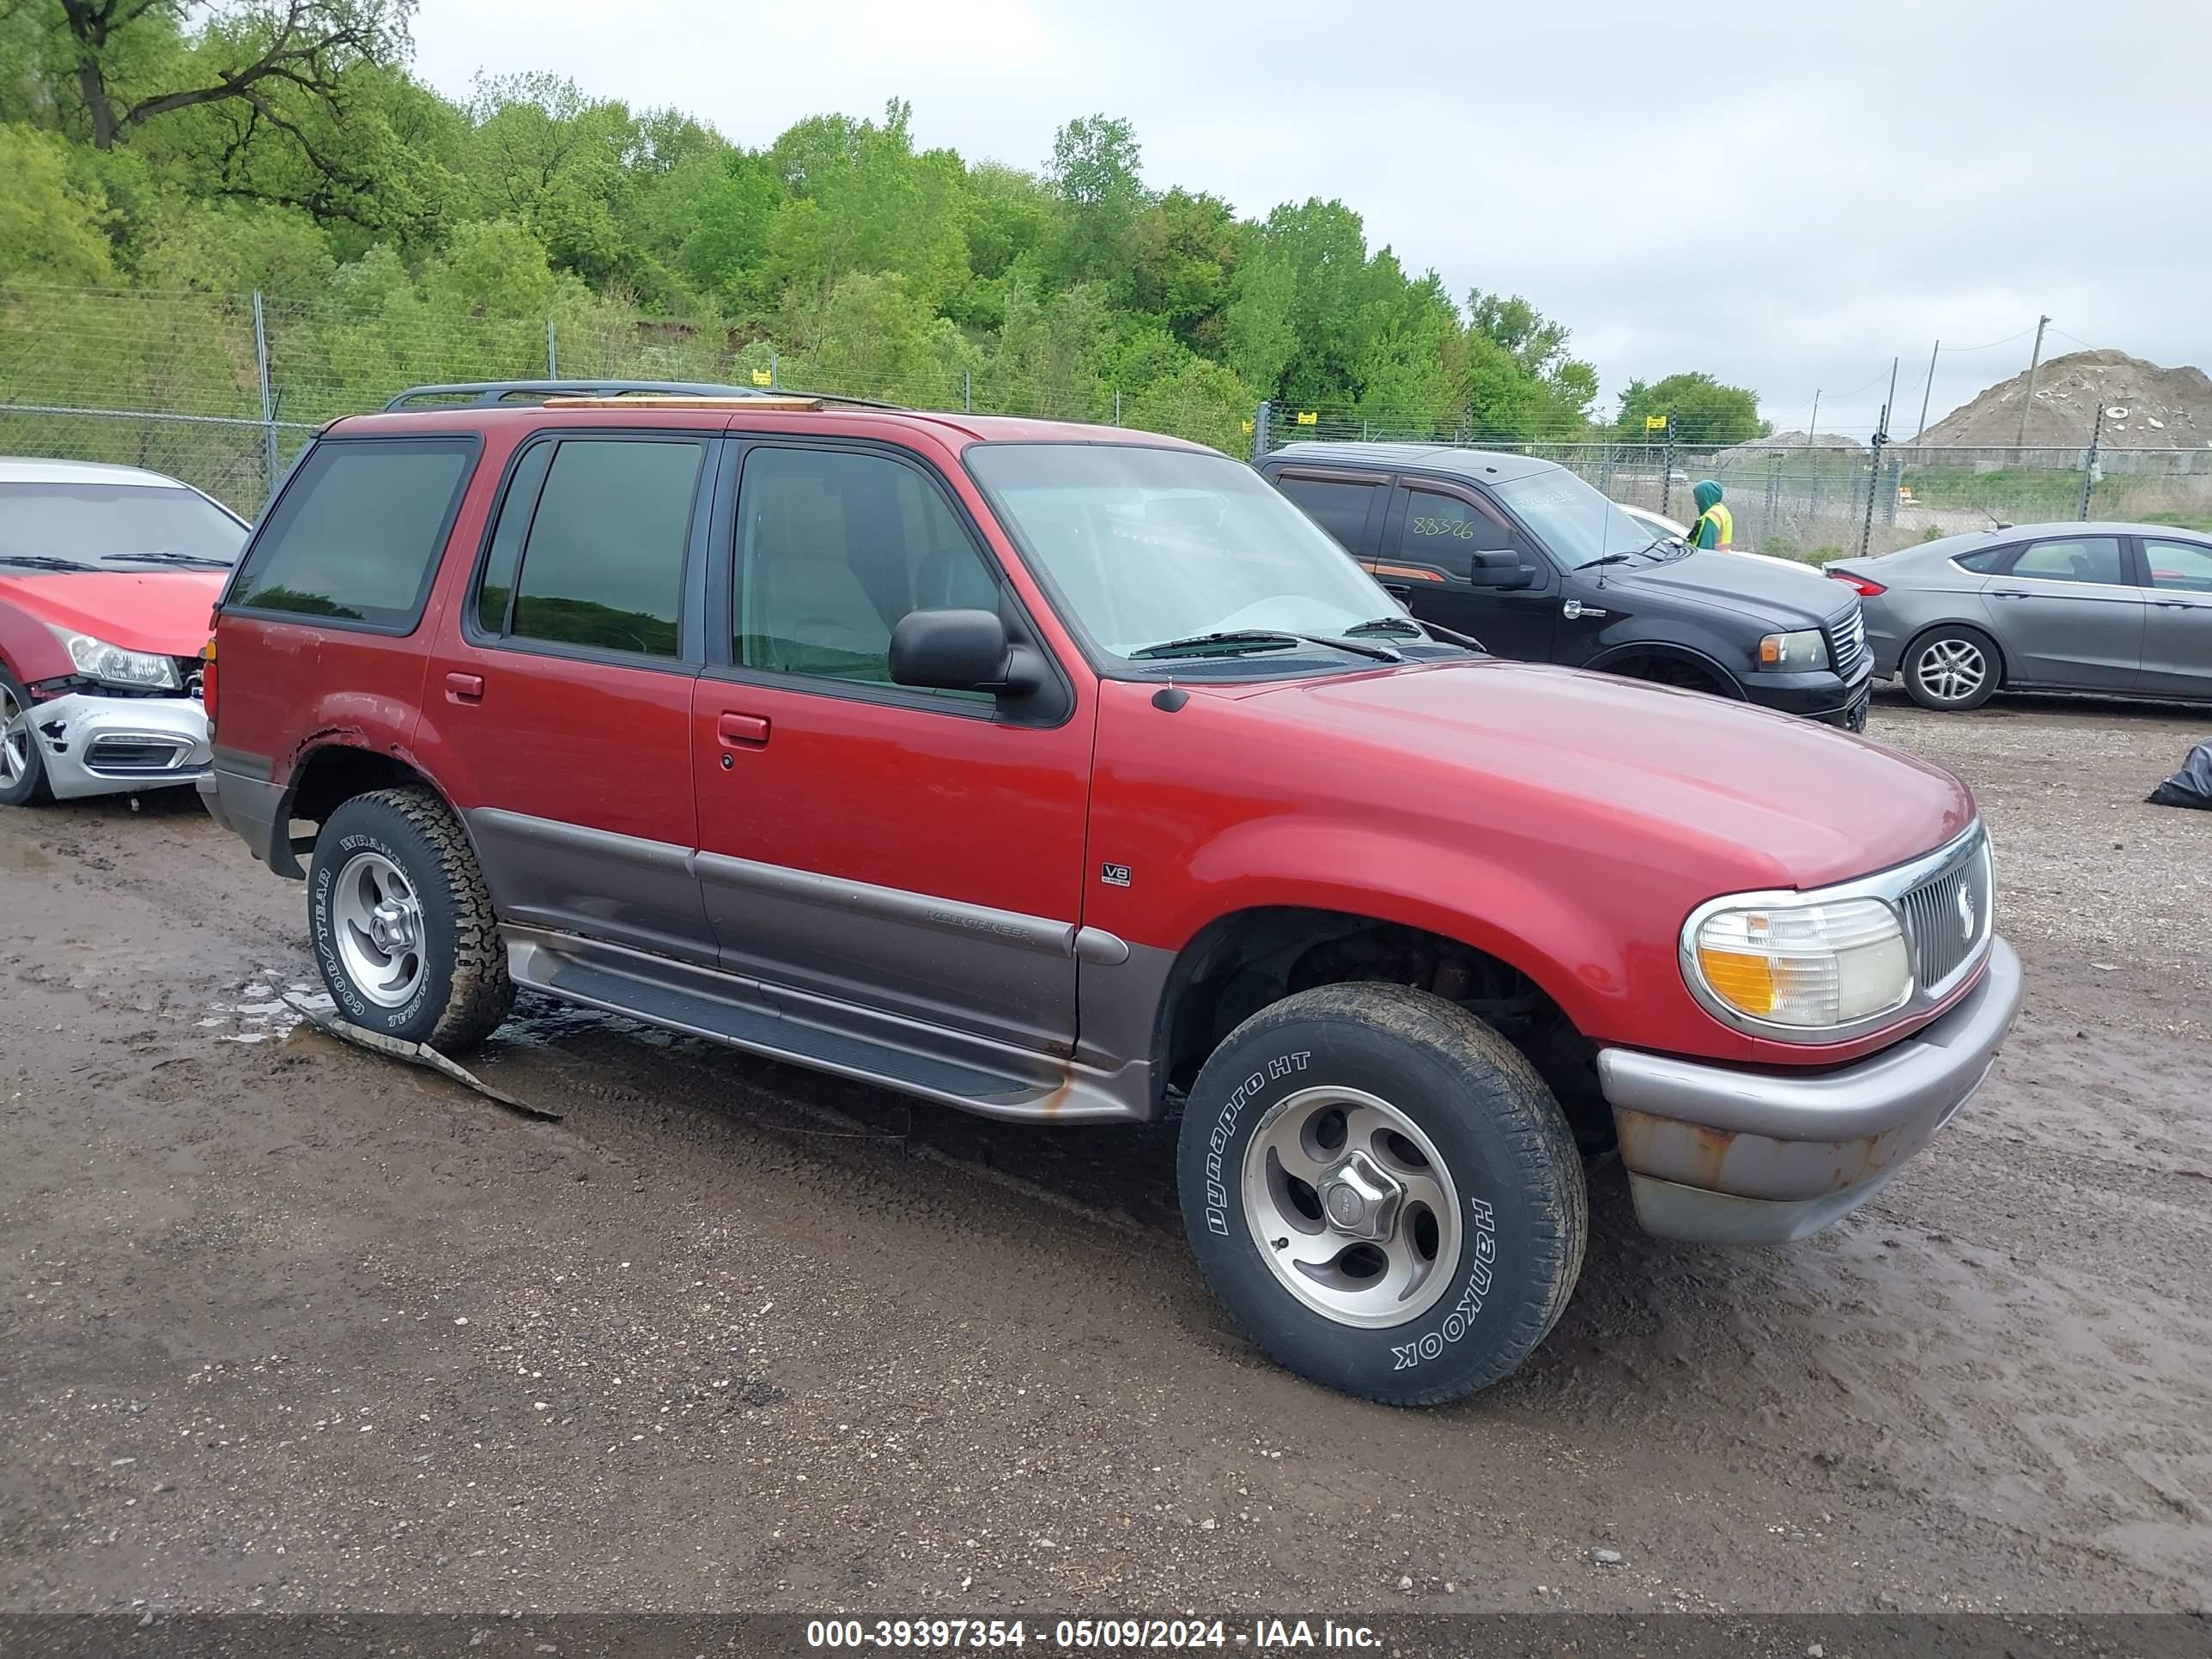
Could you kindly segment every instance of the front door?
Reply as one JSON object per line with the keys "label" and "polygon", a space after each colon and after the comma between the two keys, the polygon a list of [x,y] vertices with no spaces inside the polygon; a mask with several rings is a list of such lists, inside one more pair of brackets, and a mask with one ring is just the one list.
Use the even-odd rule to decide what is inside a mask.
{"label": "front door", "polygon": [[2140,690],[2147,695],[2212,698],[2212,545],[2195,541],[2142,538],[2148,585]]}
{"label": "front door", "polygon": [[[1471,489],[1410,480],[1395,492],[1379,557],[1367,567],[1385,586],[1406,602],[1416,616],[1476,638],[1493,654],[1524,660],[1547,661],[1553,657],[1560,601],[1559,577],[1549,561],[1524,542],[1500,514]],[[1473,580],[1479,553],[1513,553],[1526,585],[1516,587],[1479,584]]]}
{"label": "front door", "polygon": [[687,574],[703,579],[706,507],[716,444],[706,435],[561,432],[529,441],[511,469],[481,569],[444,623],[424,690],[416,744],[463,807],[501,918],[711,963],[715,948],[690,866],[696,834],[690,730],[693,687],[701,656],[696,604],[686,606]]}
{"label": "front door", "polygon": [[2144,591],[2133,581],[2119,537],[2071,536],[2036,541],[2025,545],[2005,571],[1990,578],[1983,592],[2006,656],[2008,679],[2052,686],[2125,692],[2137,685],[2143,647],[2146,605]]}
{"label": "front door", "polygon": [[1001,609],[1003,579],[945,482],[916,458],[891,447],[782,441],[747,444],[739,463],[726,612],[693,708],[701,817],[700,877],[726,969],[830,1001],[820,1018],[878,1030],[883,1015],[957,1028],[1031,1051],[1065,1054],[1073,1048],[1092,708],[1086,701],[1056,726],[1010,724],[987,695],[913,690],[891,684],[886,659],[893,628],[915,608]]}

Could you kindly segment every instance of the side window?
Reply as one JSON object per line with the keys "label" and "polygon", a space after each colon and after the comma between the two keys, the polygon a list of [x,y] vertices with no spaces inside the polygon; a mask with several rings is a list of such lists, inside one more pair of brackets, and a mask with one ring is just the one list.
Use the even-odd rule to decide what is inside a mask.
{"label": "side window", "polygon": [[1512,546],[1511,532],[1503,521],[1465,499],[1412,486],[1395,557],[1416,569],[1437,571],[1452,580],[1467,580],[1475,552],[1508,550]]}
{"label": "side window", "polygon": [[307,456],[261,531],[231,591],[230,605],[405,629],[415,623],[477,448],[472,439],[325,440]]}
{"label": "side window", "polygon": [[2086,584],[2130,585],[2118,538],[2081,537],[2037,542],[2023,550],[2007,574],[2018,577]]}
{"label": "side window", "polygon": [[553,441],[540,441],[530,445],[514,470],[495,529],[477,596],[477,626],[487,634],[496,635],[505,632],[517,566],[556,446]]}
{"label": "side window", "polygon": [[2003,569],[2017,550],[2013,545],[2001,545],[1954,556],[1952,562],[1961,569],[1977,574],[1991,574]]}
{"label": "side window", "polygon": [[[520,542],[520,563],[506,634],[514,637],[661,658],[676,657],[685,551],[704,447],[694,440],[566,439],[541,447],[551,452],[532,514],[520,490],[512,490],[488,562],[478,618],[489,617],[504,547]],[[527,519],[509,536],[509,519]]]}
{"label": "side window", "polygon": [[2152,586],[2163,590],[2212,594],[2212,548],[2200,544],[2160,539],[2146,539],[2143,544]]}
{"label": "side window", "polygon": [[1372,557],[1372,550],[1364,538],[1371,505],[1383,487],[1380,484],[1297,477],[1285,476],[1277,480],[1277,488],[1326,532],[1353,555]]}
{"label": "side window", "polygon": [[764,446],[749,452],[739,483],[732,659],[739,666],[872,684],[889,684],[888,654],[892,629],[911,610],[946,608],[997,610],[997,579],[938,489],[917,469],[878,453]]}

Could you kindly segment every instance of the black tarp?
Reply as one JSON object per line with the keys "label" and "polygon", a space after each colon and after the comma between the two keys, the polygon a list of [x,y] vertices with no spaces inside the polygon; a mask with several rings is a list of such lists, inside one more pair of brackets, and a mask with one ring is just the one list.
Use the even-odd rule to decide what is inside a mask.
{"label": "black tarp", "polygon": [[2196,745],[2176,774],[2164,781],[2148,798],[2148,803],[2212,810],[2212,738]]}

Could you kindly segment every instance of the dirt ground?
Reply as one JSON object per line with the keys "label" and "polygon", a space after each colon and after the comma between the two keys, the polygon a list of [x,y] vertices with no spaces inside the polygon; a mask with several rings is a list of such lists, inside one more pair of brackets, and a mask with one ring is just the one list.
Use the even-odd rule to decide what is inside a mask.
{"label": "dirt ground", "polygon": [[1653,1244],[1632,1229],[1617,1174],[1599,1172],[1588,1270],[1560,1327],[1518,1377],[1455,1408],[1399,1413],[1321,1393],[1272,1368],[1224,1325],[1184,1259],[1163,1132],[1001,1127],[794,1073],[611,1019],[528,1002],[482,1062],[487,1079],[565,1119],[534,1123],[437,1077],[343,1048],[295,1024],[282,997],[310,983],[301,888],[264,873],[187,799],[0,813],[0,1611],[155,1608],[1000,1610],[2201,1609],[2212,1566],[2212,817],[2140,804],[2209,723],[2203,715],[2018,702],[1945,719],[1882,701],[1871,733],[1952,765],[1975,786],[1997,839],[2002,925],[2030,968],[2027,1012],[1988,1090],[1869,1210],[1800,1247],[1735,1253]]}

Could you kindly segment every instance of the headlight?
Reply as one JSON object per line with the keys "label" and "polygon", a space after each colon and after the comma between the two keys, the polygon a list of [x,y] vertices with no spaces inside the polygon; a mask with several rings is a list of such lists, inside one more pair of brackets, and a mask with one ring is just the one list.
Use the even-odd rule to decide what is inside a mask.
{"label": "headlight", "polygon": [[174,663],[169,657],[130,650],[83,634],[52,626],[52,630],[66,648],[77,672],[102,683],[128,688],[147,690],[177,690],[180,685]]}
{"label": "headlight", "polygon": [[1770,670],[1808,671],[1826,669],[1831,664],[1825,636],[1816,629],[1766,635],[1759,641],[1758,666]]}
{"label": "headlight", "polygon": [[1739,1028],[1780,1026],[1808,1032],[1848,1027],[1902,1007],[1912,996],[1915,980],[1898,912],[1881,898],[1856,898],[1790,903],[1722,901],[1694,913],[1683,935],[1684,969],[1692,989],[1711,1011]]}

